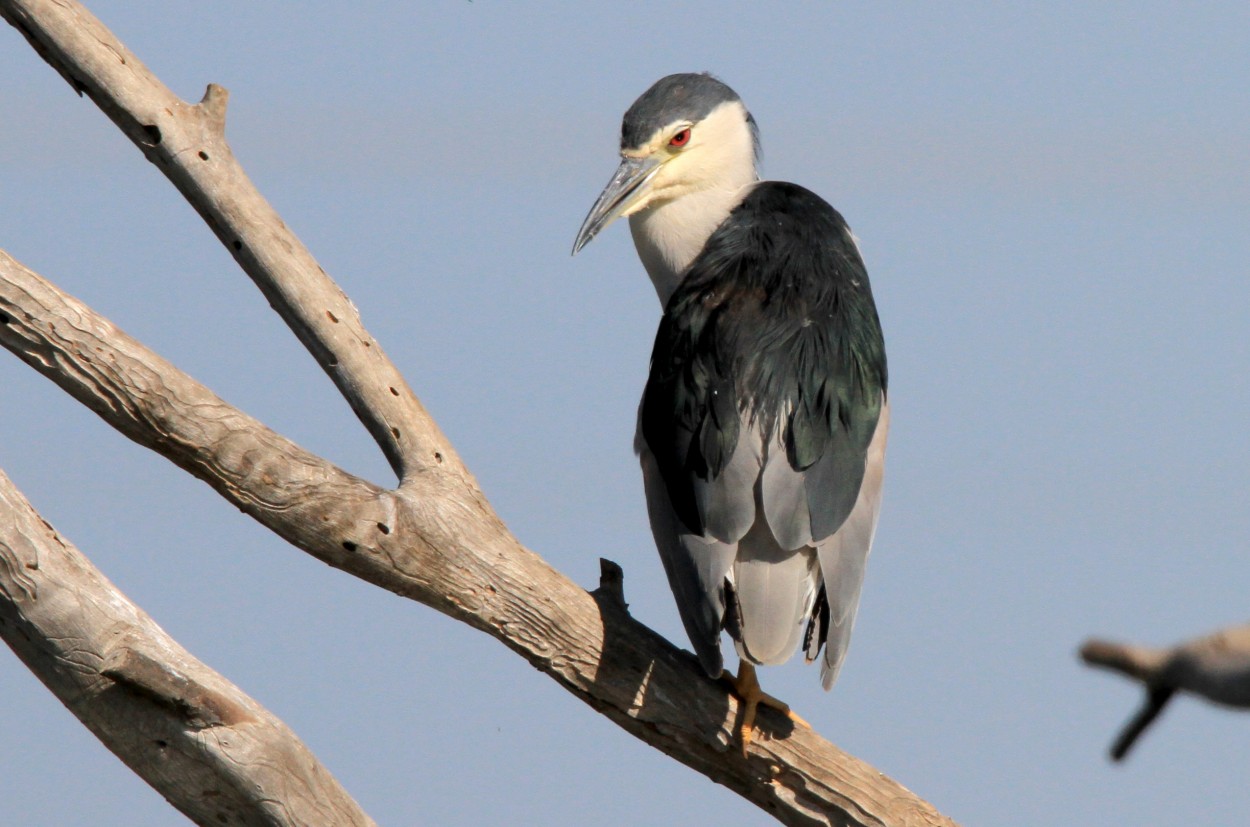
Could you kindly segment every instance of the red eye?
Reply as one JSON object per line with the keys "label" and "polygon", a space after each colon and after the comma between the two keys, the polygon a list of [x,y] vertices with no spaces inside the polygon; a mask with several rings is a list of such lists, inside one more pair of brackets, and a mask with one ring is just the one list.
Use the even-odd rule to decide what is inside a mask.
{"label": "red eye", "polygon": [[669,145],[673,147],[678,148],[685,146],[689,142],[691,135],[691,129],[687,127],[676,133],[669,141]]}

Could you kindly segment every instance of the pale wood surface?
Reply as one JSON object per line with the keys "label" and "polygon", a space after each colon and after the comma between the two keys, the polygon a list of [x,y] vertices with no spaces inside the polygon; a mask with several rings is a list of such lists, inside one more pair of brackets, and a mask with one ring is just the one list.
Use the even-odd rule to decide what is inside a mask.
{"label": "pale wood surface", "polygon": [[75,548],[43,521],[4,474],[0,473],[0,636],[46,685],[112,752],[196,823],[252,825],[373,825],[372,821],[302,743],[280,720],[177,644],[150,617],[128,600]]}

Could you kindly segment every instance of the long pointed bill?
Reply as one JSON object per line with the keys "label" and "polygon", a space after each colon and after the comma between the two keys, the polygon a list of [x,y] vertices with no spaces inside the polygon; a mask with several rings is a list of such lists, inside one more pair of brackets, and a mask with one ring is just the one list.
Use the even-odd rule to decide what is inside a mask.
{"label": "long pointed bill", "polygon": [[588,214],[576,238],[572,253],[574,256],[605,227],[626,212],[642,198],[646,191],[647,185],[660,167],[660,161],[655,158],[632,158],[626,157],[622,162]]}

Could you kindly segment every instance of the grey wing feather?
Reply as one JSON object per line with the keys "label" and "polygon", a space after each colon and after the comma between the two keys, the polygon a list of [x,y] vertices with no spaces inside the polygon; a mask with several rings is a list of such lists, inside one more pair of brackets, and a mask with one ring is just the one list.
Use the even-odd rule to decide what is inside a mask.
{"label": "grey wing feather", "polygon": [[646,498],[653,535],[685,628],[703,668],[709,676],[718,677],[724,668],[719,639],[725,612],[725,581],[737,550],[737,545],[695,535],[683,524],[672,506],[668,491],[653,453],[639,434],[636,444],[642,468]]}
{"label": "grey wing feather", "polygon": [[[767,470],[762,474],[764,439],[759,423],[744,415],[733,455],[721,474],[711,480],[694,479],[692,483],[704,535],[693,534],[677,516],[653,453],[639,433],[635,446],[640,456],[652,529],[685,628],[708,675],[719,675],[723,666],[718,633],[728,625],[741,655],[756,663],[783,663],[795,649],[818,588],[818,567],[813,549],[805,547],[810,538],[789,546],[778,543],[760,506],[761,491],[769,490]],[[772,497],[774,503],[786,502],[781,511],[791,516],[800,508],[804,525],[808,522],[801,473],[790,471],[778,428],[768,446],[773,466],[784,466],[789,474],[776,474],[780,481],[774,488],[785,497]],[[731,591],[726,593],[725,581],[731,582]]]}
{"label": "grey wing feather", "polygon": [[696,504],[706,535],[726,543],[736,543],[750,530],[756,519],[756,504],[755,495],[756,481],[760,475],[762,440],[759,423],[750,423],[745,415],[740,421],[737,441],[732,455],[719,475],[708,481],[694,475],[690,480]]}
{"label": "grey wing feather", "polygon": [[[855,503],[849,516],[833,535],[816,544],[823,577],[828,608],[825,632],[825,651],[821,669],[822,685],[827,691],[835,681],[844,659],[853,627],[866,565],[876,528],[881,500],[885,453],[889,422],[889,404],[884,402],[866,457],[864,477]],[[815,655],[809,649],[808,660]]]}
{"label": "grey wing feather", "polygon": [[[774,428],[763,451],[762,470],[757,462],[755,478],[751,482],[753,527],[739,542],[737,557],[732,570],[733,613],[728,622],[740,656],[757,664],[783,663],[794,652],[819,590],[819,570],[814,549],[810,547],[811,535],[803,473],[790,467],[780,428]],[[757,451],[765,440],[757,423],[751,431]]]}
{"label": "grey wing feather", "polygon": [[[813,619],[823,625],[808,651],[808,660],[815,659],[820,643],[826,644],[821,672],[823,688],[831,688],[846,655],[880,507],[889,411],[884,403],[866,456],[863,481],[849,516],[832,536],[813,542],[807,503],[823,501],[810,478],[790,467],[777,432],[764,452],[759,428],[744,421],[734,458],[717,480],[700,484],[697,497],[707,536],[692,534],[676,514],[654,456],[639,433],[635,444],[640,457],[652,530],[685,627],[706,673],[716,677],[724,667],[718,639],[722,626],[730,626],[740,656],[758,664],[783,663],[795,649],[823,583],[826,608]],[[725,581],[732,583],[732,592],[726,594]]]}
{"label": "grey wing feather", "polygon": [[726,623],[736,625],[735,644],[740,656],[758,664],[777,664],[785,661],[794,653],[818,591],[819,570],[816,555],[812,548],[784,549],[774,538],[763,516],[740,542],[732,573],[733,614]]}
{"label": "grey wing feather", "polygon": [[797,549],[812,543],[812,522],[809,510],[805,472],[797,471],[791,467],[781,436],[781,429],[777,427],[773,436],[760,483],[760,497],[763,514],[778,544],[784,549]]}

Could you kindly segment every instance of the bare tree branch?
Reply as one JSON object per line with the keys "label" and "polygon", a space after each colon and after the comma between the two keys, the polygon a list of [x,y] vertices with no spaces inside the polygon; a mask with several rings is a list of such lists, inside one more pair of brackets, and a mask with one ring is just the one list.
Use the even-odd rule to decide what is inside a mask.
{"label": "bare tree branch", "polygon": [[607,576],[598,591],[588,593],[526,549],[504,527],[437,428],[362,326],[353,308],[251,187],[223,140],[224,93],[211,86],[204,102],[191,107],[175,98],[95,19],[73,2],[0,0],[0,10],[77,89],[87,92],[186,195],[336,382],[402,476],[401,486],[388,491],[347,474],[243,414],[7,255],[0,254],[0,342],[132,439],[177,463],[286,540],[328,563],[391,591],[418,600],[495,637],[584,701],[636,736],[744,796],[788,824],[885,825],[952,824],[912,793],[814,734],[771,714],[762,721],[780,737],[758,740],[744,759],[733,745],[737,703],[722,684],[707,679],[689,656],[627,615],[618,577]]}
{"label": "bare tree branch", "polygon": [[344,395],[400,477],[454,458],[453,450],[408,387],[404,379],[363,327],[357,310],[258,191],[237,162],[225,138],[226,89],[211,83],[199,104],[189,105],[171,92],[107,28],[78,2],[32,1],[0,3],[0,14],[21,32],[41,56],[61,74],[79,94],[86,94],[175,186],[201,216]]}
{"label": "bare tree branch", "polygon": [[628,616],[617,579],[589,594],[523,547],[465,491],[428,486],[422,475],[395,491],[379,489],[334,467],[241,413],[84,306],[0,252],[0,343],[49,377],[127,436],[160,453],[214,487],[221,495],[284,538],[326,562],[391,591],[423,602],[491,634],[625,729],[748,798],[789,824],[950,824],[932,808],[884,776],[805,729],[792,730],[781,716],[765,720],[787,737],[753,743],[750,761],[742,759],[733,744],[737,704],[720,683],[706,679],[694,659]]}
{"label": "bare tree branch", "polygon": [[1179,691],[1193,694],[1217,704],[1238,708],[1250,708],[1250,625],[1232,627],[1168,648],[1159,649],[1095,639],[1088,640],[1080,649],[1080,657],[1088,665],[1120,673],[1142,683],[1146,696],[1142,707],[1126,725],[1111,747],[1110,754],[1113,760],[1122,760],[1140,736],[1157,717],[1174,694]]}
{"label": "bare tree branch", "polygon": [[192,820],[201,825],[237,824],[270,827],[322,824],[366,826],[374,823],[281,720],[184,650],[46,523],[0,470],[0,635],[54,694],[117,756]]}

